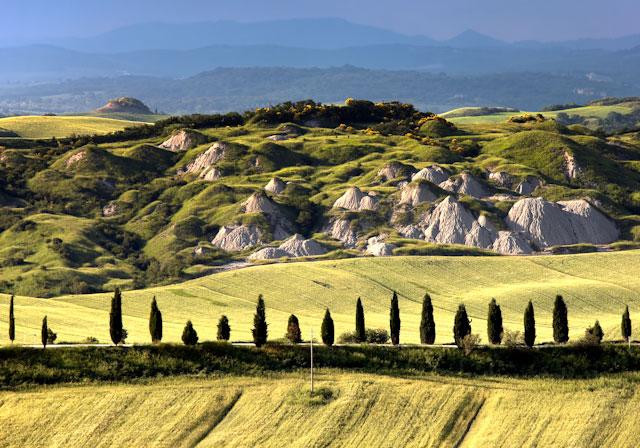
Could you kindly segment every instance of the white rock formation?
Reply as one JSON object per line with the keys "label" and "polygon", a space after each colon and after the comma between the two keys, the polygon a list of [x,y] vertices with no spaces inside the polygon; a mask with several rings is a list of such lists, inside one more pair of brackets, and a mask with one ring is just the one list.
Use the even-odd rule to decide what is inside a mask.
{"label": "white rock formation", "polygon": [[416,173],[412,177],[412,181],[425,180],[438,185],[441,183],[446,181],[450,175],[449,171],[448,171],[437,165],[431,165],[431,166],[424,168]]}
{"label": "white rock formation", "polygon": [[74,154],[67,159],[65,165],[66,168],[70,168],[75,164],[86,158],[87,154],[86,150],[82,150]]}
{"label": "white rock formation", "polygon": [[262,260],[277,259],[285,257],[289,258],[290,254],[287,252],[278,248],[271,247],[267,247],[260,250],[251,254],[247,258],[250,260]]}
{"label": "white rock formation", "polygon": [[333,208],[339,208],[353,211],[372,210],[376,210],[378,206],[378,199],[372,195],[366,195],[357,187],[350,187],[343,195],[334,202]]}
{"label": "white rock formation", "polygon": [[519,233],[507,231],[500,231],[495,241],[494,241],[492,249],[496,252],[507,255],[520,255],[531,254],[533,250],[524,236]]}
{"label": "white rock formation", "polygon": [[386,243],[384,242],[385,236],[376,236],[368,239],[367,242],[366,253],[375,256],[389,256],[393,255],[393,250],[396,246],[392,244]]}
{"label": "white rock formation", "polygon": [[206,142],[206,137],[203,135],[194,131],[189,131],[184,129],[175,133],[169,138],[159,145],[162,148],[175,152],[185,151]]}
{"label": "white rock formation", "polygon": [[615,223],[585,200],[577,200],[555,203],[546,201],[541,198],[527,198],[516,202],[508,213],[507,224],[514,231],[521,232],[536,246],[541,249],[557,245],[566,245],[582,243],[601,244],[611,243],[618,238],[619,233]]}
{"label": "white rock formation", "polygon": [[490,191],[479,181],[475,177],[468,173],[462,173],[459,175],[450,177],[447,181],[440,183],[439,186],[443,189],[454,193],[468,195],[477,198],[485,197],[490,195]]}
{"label": "white rock formation", "polygon": [[275,195],[277,195],[281,193],[286,189],[286,185],[284,181],[277,177],[274,177],[265,185],[264,190],[271,193]]}
{"label": "white rock formation", "polygon": [[331,222],[326,231],[331,237],[337,240],[342,241],[343,245],[348,248],[354,248],[357,242],[357,229],[351,225],[350,221],[343,219],[336,219]]}
{"label": "white rock formation", "polygon": [[292,138],[291,136],[284,134],[275,134],[267,137],[266,138],[273,141],[283,141]]}
{"label": "white rock formation", "polygon": [[400,198],[399,204],[406,204],[412,206],[416,206],[424,202],[431,202],[437,199],[437,196],[432,192],[427,184],[423,182],[413,182],[408,184],[402,188]]}
{"label": "white rock formation", "polygon": [[491,172],[489,175],[489,179],[497,185],[501,187],[510,188],[514,181],[514,177],[508,173],[500,171],[501,172]]}
{"label": "white rock formation", "polygon": [[290,254],[291,257],[318,256],[326,253],[327,251],[324,246],[312,239],[305,239],[301,234],[295,234],[285,241],[279,246],[279,249],[283,250]]}
{"label": "white rock formation", "polygon": [[563,166],[565,176],[569,179],[574,179],[578,177],[582,173],[582,169],[577,164],[573,155],[566,151],[564,151],[563,156],[564,161]]}
{"label": "white rock formation", "polygon": [[412,174],[417,170],[412,166],[401,163],[401,162],[394,161],[386,164],[383,168],[378,171],[377,176],[382,182],[397,179],[402,179],[406,180],[410,179]]}
{"label": "white rock formation", "polygon": [[210,168],[216,163],[224,158],[227,151],[227,144],[220,142],[216,142],[208,149],[203,153],[198,156],[191,162],[187,166],[185,172],[189,174],[200,174]]}
{"label": "white rock formation", "polygon": [[533,193],[538,187],[542,185],[542,182],[536,177],[529,176],[526,178],[516,186],[515,191],[519,194],[527,196]]}
{"label": "white rock formation", "polygon": [[212,167],[212,168],[202,172],[199,177],[204,180],[207,181],[214,181],[219,179],[223,176],[222,175],[221,171],[217,168],[216,167]]}
{"label": "white rock formation", "polygon": [[114,216],[119,212],[117,203],[114,201],[110,201],[102,210],[102,215],[105,217],[109,217]]}
{"label": "white rock formation", "polygon": [[240,251],[262,243],[262,235],[260,231],[256,226],[250,225],[241,225],[239,226],[224,226],[220,228],[217,234],[211,242],[215,246],[227,251]]}

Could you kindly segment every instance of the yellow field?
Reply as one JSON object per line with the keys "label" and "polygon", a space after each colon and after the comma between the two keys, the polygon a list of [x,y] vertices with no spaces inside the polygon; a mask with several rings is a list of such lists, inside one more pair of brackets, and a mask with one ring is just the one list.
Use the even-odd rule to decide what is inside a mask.
{"label": "yellow field", "polygon": [[329,393],[326,399],[308,400],[306,378],[301,374],[280,375],[269,378],[244,378],[164,380],[145,385],[107,385],[51,387],[19,392],[0,392],[0,446],[31,447],[97,447],[116,446],[165,447],[405,447],[640,447],[640,433],[637,429],[637,410],[640,405],[638,376],[629,374],[593,380],[571,381],[492,379],[458,379],[430,375],[407,379],[322,371],[316,385]]}
{"label": "yellow field", "polygon": [[138,126],[144,124],[140,122],[87,116],[19,116],[15,117],[0,118],[0,127],[14,132],[24,138],[41,138],[46,139],[54,137],[58,138],[67,137],[73,135],[87,135],[104,134],[116,131],[121,130],[127,127]]}
{"label": "yellow field", "polygon": [[[579,338],[596,319],[603,325],[606,339],[620,339],[620,320],[625,304],[629,304],[634,325],[634,336],[638,337],[640,310],[640,250],[563,256],[504,257],[414,257],[362,258],[332,261],[264,265],[216,274],[181,284],[123,293],[124,326],[129,332],[129,342],[149,342],[148,321],[151,298],[156,295],[164,320],[164,342],[179,341],[186,320],[191,319],[202,341],[215,339],[217,319],[223,314],[229,316],[233,341],[251,340],[252,319],[258,294],[265,295],[270,338],[283,338],[288,317],[292,312],[299,317],[304,339],[308,338],[312,327],[317,337],[325,308],[329,306],[336,325],[336,336],[354,328],[355,302],[359,295],[363,300],[367,328],[388,328],[390,299],[393,290],[398,291],[402,324],[401,343],[417,343],[422,296],[428,291],[433,298],[438,343],[452,342],[453,317],[459,303],[464,302],[472,320],[472,329],[486,341],[486,322],[487,304],[493,296],[501,306],[506,329],[522,330],[523,313],[528,301],[533,300],[536,316],[538,342],[551,340],[551,313],[555,294],[563,294],[568,305],[571,338]],[[17,297],[15,304],[17,343],[39,344],[41,317],[48,315],[49,326],[58,333],[58,341],[80,341],[90,336],[109,343],[108,320],[111,293],[46,299]],[[3,344],[7,344],[8,295],[0,296],[0,335]]]}

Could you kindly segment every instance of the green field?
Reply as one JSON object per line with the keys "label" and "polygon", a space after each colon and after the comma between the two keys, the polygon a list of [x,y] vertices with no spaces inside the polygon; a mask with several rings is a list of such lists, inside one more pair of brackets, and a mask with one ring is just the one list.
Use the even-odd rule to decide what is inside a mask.
{"label": "green field", "polygon": [[350,374],[327,370],[316,373],[316,386],[323,394],[309,399],[306,372],[268,377],[227,377],[220,379],[195,379],[161,380],[139,385],[111,385],[48,387],[19,392],[1,392],[0,423],[0,446],[61,447],[152,446],[159,447],[298,447],[321,446],[352,447],[424,447],[547,447],[570,446],[634,447],[640,445],[640,436],[636,430],[636,411],[639,405],[638,376],[630,374],[582,381],[569,381],[494,379],[470,379],[429,375],[410,378],[395,378],[364,374]]}
{"label": "green field", "polygon": [[85,116],[18,116],[14,117],[0,118],[0,127],[14,132],[23,138],[41,139],[45,139],[54,137],[59,138],[67,137],[73,135],[87,135],[104,134],[124,129],[126,127],[137,126],[144,123],[136,121],[123,120],[108,118]]}
{"label": "green field", "polygon": [[[215,340],[216,322],[221,314],[229,316],[233,341],[248,341],[257,297],[261,292],[266,299],[270,338],[283,338],[287,319],[292,312],[299,317],[304,338],[308,338],[312,327],[317,335],[325,308],[330,308],[336,325],[336,335],[353,329],[356,298],[361,296],[365,309],[367,327],[388,328],[389,301],[393,290],[399,293],[402,324],[401,343],[417,343],[421,300],[426,291],[433,297],[437,330],[437,343],[452,342],[453,317],[459,303],[465,302],[472,321],[472,329],[486,341],[486,315],[488,302],[494,296],[501,305],[506,329],[521,330],[523,312],[528,301],[532,299],[536,312],[538,342],[551,340],[551,313],[555,294],[563,294],[568,304],[571,338],[578,339],[597,318],[603,326],[606,339],[620,339],[620,315],[628,303],[634,319],[640,308],[639,251],[559,256],[507,257],[419,257],[365,258],[328,261],[264,265],[216,274],[181,284],[136,291],[124,291],[124,325],[129,332],[129,342],[149,342],[148,317],[151,298],[155,295],[163,313],[165,342],[179,341],[186,320],[191,319],[202,340]],[[39,344],[41,318],[47,313],[49,325],[58,333],[58,341],[81,341],[90,336],[109,343],[108,318],[110,294],[62,296],[54,299],[16,298],[17,343]],[[7,335],[8,296],[2,296],[0,303],[0,334]]]}

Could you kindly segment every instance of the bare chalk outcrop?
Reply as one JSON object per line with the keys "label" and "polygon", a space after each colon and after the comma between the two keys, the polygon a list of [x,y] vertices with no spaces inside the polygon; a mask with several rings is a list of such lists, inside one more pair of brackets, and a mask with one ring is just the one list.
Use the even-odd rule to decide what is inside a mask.
{"label": "bare chalk outcrop", "polygon": [[351,221],[339,218],[337,219],[333,219],[325,230],[331,237],[342,242],[345,247],[350,248],[356,247],[358,230],[357,227],[352,225]]}
{"label": "bare chalk outcrop", "polygon": [[264,190],[271,193],[275,195],[277,195],[283,192],[286,188],[286,183],[279,178],[278,177],[274,177],[265,185]]}
{"label": "bare chalk outcrop", "polygon": [[576,161],[574,156],[567,151],[564,151],[563,156],[564,161],[563,166],[565,177],[568,179],[575,179],[582,173],[582,169],[578,165]]}
{"label": "bare chalk outcrop", "polygon": [[232,226],[225,226],[221,227],[211,243],[215,246],[227,251],[240,251],[263,243],[262,238],[262,233],[258,227],[253,225],[236,225]]}
{"label": "bare chalk outcrop", "polygon": [[437,165],[432,165],[422,169],[413,175],[411,179],[413,181],[423,180],[428,181],[434,184],[438,185],[448,179],[450,175],[449,171]]}
{"label": "bare chalk outcrop", "polygon": [[492,249],[496,252],[507,255],[523,255],[530,254],[534,251],[525,237],[520,233],[508,231],[500,231],[495,241],[494,241]]}
{"label": "bare chalk outcrop", "polygon": [[197,174],[201,176],[203,172],[208,171],[213,165],[221,160],[223,160],[227,151],[227,145],[222,142],[216,142],[203,153],[196,157],[192,162],[187,165],[185,172],[187,174]]}
{"label": "bare chalk outcrop", "polygon": [[185,151],[206,142],[207,140],[206,136],[195,131],[183,129],[176,132],[169,138],[159,145],[162,148],[170,151],[177,152]]}
{"label": "bare chalk outcrop", "polygon": [[241,212],[246,213],[256,213],[263,214],[270,223],[272,234],[274,240],[280,240],[286,238],[292,234],[293,226],[279,205],[272,200],[262,191],[258,191],[250,196],[241,206]]}
{"label": "bare chalk outcrop", "polygon": [[222,177],[222,173],[219,169],[215,167],[211,167],[210,169],[203,171],[202,172],[199,177],[204,180],[207,181],[214,181],[219,179]]}
{"label": "bare chalk outcrop", "polygon": [[513,176],[506,172],[500,171],[498,172],[491,172],[489,175],[489,180],[493,182],[497,185],[504,188],[511,188],[515,180]]}
{"label": "bare chalk outcrop", "polygon": [[394,161],[386,164],[383,168],[378,171],[377,175],[378,179],[382,182],[386,182],[392,180],[409,180],[416,170],[413,166],[404,164],[398,161]]}
{"label": "bare chalk outcrop", "polygon": [[334,202],[333,208],[355,211],[372,210],[376,210],[378,206],[378,198],[369,194],[365,194],[357,187],[350,187],[343,195]]}
{"label": "bare chalk outcrop", "polygon": [[403,205],[416,206],[422,203],[435,201],[437,197],[431,190],[426,182],[413,182],[406,185],[401,189],[400,199],[399,204]]}
{"label": "bare chalk outcrop", "polygon": [[365,252],[366,253],[377,257],[382,256],[393,256],[393,251],[396,247],[395,245],[385,242],[386,235],[379,235],[369,238],[367,241],[367,246]]}
{"label": "bare chalk outcrop", "polygon": [[585,200],[576,200],[553,203],[540,198],[527,198],[516,202],[510,210],[506,221],[509,228],[517,232],[521,232],[533,245],[540,249],[558,245],[568,245],[581,243],[606,244],[615,241],[618,237],[619,233],[615,223]]}
{"label": "bare chalk outcrop", "polygon": [[448,180],[439,184],[440,187],[445,190],[453,193],[462,194],[478,198],[482,198],[490,195],[491,193],[486,186],[469,173],[462,173],[459,175],[450,177]]}
{"label": "bare chalk outcrop", "polygon": [[268,247],[257,251],[251,254],[247,258],[250,260],[266,260],[284,258],[289,258],[291,254],[279,248]]}
{"label": "bare chalk outcrop", "polygon": [[518,194],[526,196],[532,194],[538,187],[542,186],[542,181],[537,178],[532,176],[528,176],[521,182],[515,187],[515,190]]}

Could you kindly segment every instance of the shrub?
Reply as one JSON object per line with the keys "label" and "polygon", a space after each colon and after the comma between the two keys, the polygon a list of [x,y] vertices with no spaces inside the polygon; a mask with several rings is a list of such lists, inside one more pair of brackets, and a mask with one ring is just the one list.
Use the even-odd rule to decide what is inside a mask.
{"label": "shrub", "polygon": [[426,293],[423,299],[421,318],[420,329],[420,339],[422,344],[433,344],[435,341],[436,331],[434,318],[433,313],[433,308],[431,299],[430,295]]}
{"label": "shrub", "polygon": [[366,329],[366,339],[368,343],[373,344],[385,344],[389,342],[390,337],[388,332],[384,329]]}
{"label": "shrub", "polygon": [[49,344],[53,344],[57,338],[57,334],[50,328],[47,328],[47,343]]}
{"label": "shrub", "polygon": [[325,345],[329,346],[333,345],[334,341],[334,323],[330,313],[329,309],[326,309],[325,315],[322,322],[321,328],[321,332],[322,340]]}
{"label": "shrub", "polygon": [[505,346],[510,347],[515,347],[524,344],[525,339],[522,333],[518,331],[505,330],[503,336],[503,342]]}
{"label": "shrub", "polygon": [[182,338],[183,344],[191,346],[196,345],[198,341],[198,336],[196,331],[193,327],[192,322],[188,320],[183,331]]}
{"label": "shrub", "polygon": [[222,315],[218,322],[217,329],[217,340],[222,341],[228,341],[230,338],[230,334],[231,330],[228,319],[226,315]]}
{"label": "shrub", "polygon": [[254,326],[252,330],[253,339],[256,347],[260,347],[267,342],[268,334],[268,325],[266,321],[265,303],[262,294],[259,294],[258,300],[256,308],[256,312],[254,316]]}
{"label": "shrub", "polygon": [[471,354],[476,348],[479,344],[481,340],[480,336],[476,334],[468,334],[463,337],[460,345],[463,350],[464,354],[467,355]]}
{"label": "shrub", "polygon": [[299,326],[299,322],[298,317],[292,314],[288,320],[286,337],[290,342],[295,344],[302,342],[301,331]]}
{"label": "shrub", "polygon": [[587,328],[585,334],[585,338],[587,338],[592,339],[595,343],[599,344],[603,341],[604,333],[599,323],[600,322],[596,320],[594,326]]}

